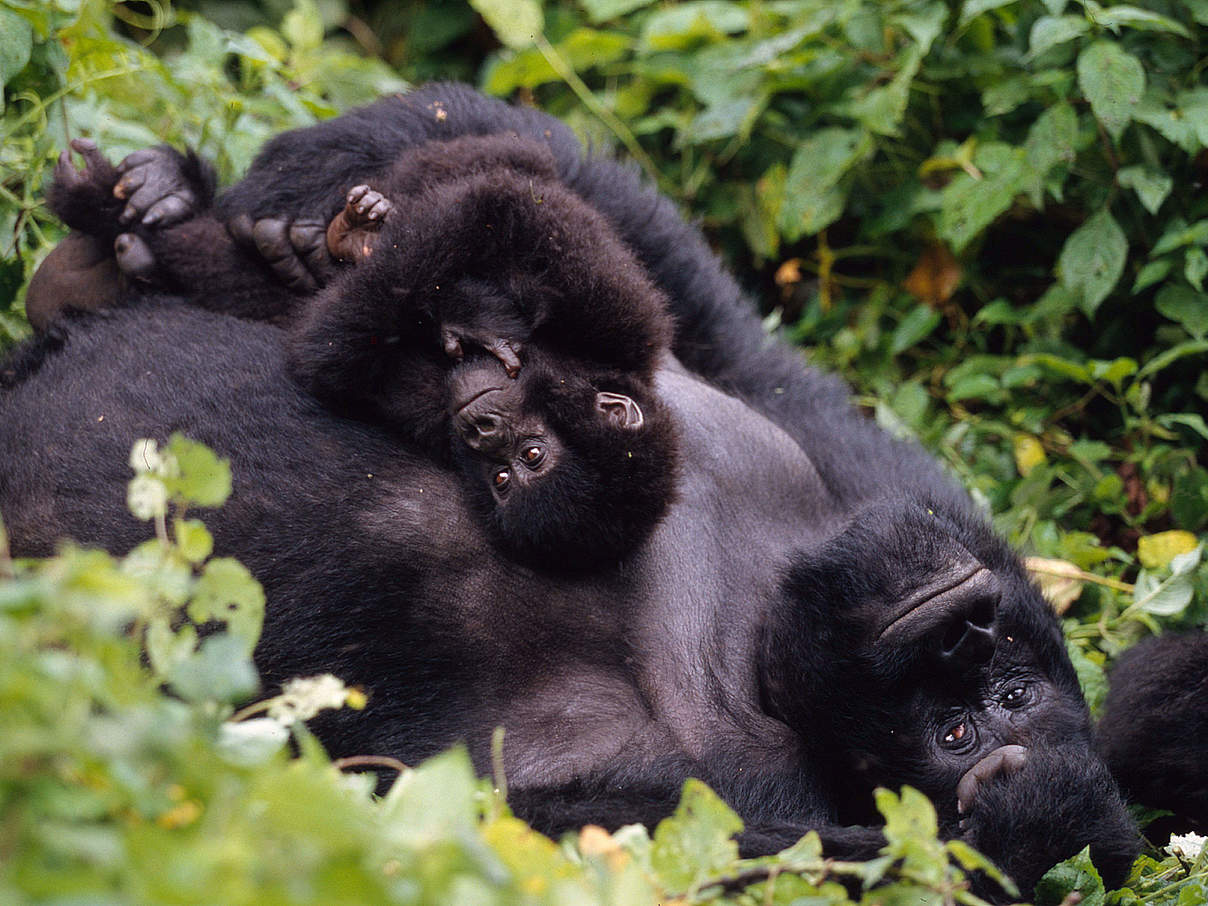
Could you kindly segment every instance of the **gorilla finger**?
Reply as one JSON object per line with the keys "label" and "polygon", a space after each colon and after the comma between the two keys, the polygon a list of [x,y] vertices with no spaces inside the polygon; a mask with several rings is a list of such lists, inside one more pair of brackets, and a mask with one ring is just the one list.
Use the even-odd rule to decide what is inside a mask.
{"label": "gorilla finger", "polygon": [[255,222],[252,231],[252,237],[257,249],[276,274],[289,289],[299,293],[312,292],[319,287],[290,243],[288,232],[289,226],[286,220],[275,218],[265,218]]}
{"label": "gorilla finger", "polygon": [[120,173],[125,173],[136,168],[152,162],[159,157],[159,150],[152,148],[138,150],[128,155],[118,164],[117,168]]}
{"label": "gorilla finger", "polygon": [[370,186],[362,184],[353,187],[348,193],[346,197],[346,202],[350,205],[354,205],[364,197],[364,195],[370,191]]}
{"label": "gorilla finger", "polygon": [[441,334],[442,345],[445,353],[448,357],[456,361],[461,361],[464,357],[464,352],[459,335],[448,329],[442,329]]}
{"label": "gorilla finger", "polygon": [[83,181],[72,160],[70,151],[64,150],[60,154],[53,172],[53,180],[56,185],[64,188],[79,186]]}
{"label": "gorilla finger", "polygon": [[239,214],[228,221],[226,225],[228,233],[240,244],[249,247],[255,246],[253,235],[254,222],[249,214]]}
{"label": "gorilla finger", "polygon": [[957,810],[959,814],[965,814],[970,810],[981,784],[998,775],[1008,775],[1016,773],[1025,765],[1027,758],[1027,749],[1019,745],[1005,745],[996,749],[981,759],[962,776],[957,786]]}
{"label": "gorilla finger", "polygon": [[115,185],[113,191],[114,196],[121,199],[131,199],[137,190],[143,186],[151,172],[148,167],[138,167],[122,175]]}
{"label": "gorilla finger", "polygon": [[146,226],[169,226],[186,219],[194,212],[194,199],[191,192],[185,190],[161,199],[151,206],[143,217],[141,222]]}
{"label": "gorilla finger", "polygon": [[380,220],[385,218],[392,209],[393,205],[386,197],[379,197],[373,205],[369,209],[366,215],[369,220]]}
{"label": "gorilla finger", "polygon": [[496,339],[485,344],[486,350],[492,355],[499,360],[510,378],[514,379],[518,376],[521,369],[519,354],[520,349],[519,345],[503,339]]}
{"label": "gorilla finger", "polygon": [[142,278],[149,277],[155,269],[155,262],[154,257],[149,247],[143,239],[132,233],[123,233],[116,238],[114,244],[115,255],[119,268],[128,275]]}
{"label": "gorilla finger", "polygon": [[326,274],[332,261],[326,242],[326,227],[322,222],[315,220],[301,220],[293,222],[289,229],[289,239],[294,248],[316,280],[321,280]]}
{"label": "gorilla finger", "polygon": [[100,153],[98,145],[94,140],[87,138],[71,139],[70,147],[81,155],[87,167],[102,169],[108,168],[109,164],[106,158]]}

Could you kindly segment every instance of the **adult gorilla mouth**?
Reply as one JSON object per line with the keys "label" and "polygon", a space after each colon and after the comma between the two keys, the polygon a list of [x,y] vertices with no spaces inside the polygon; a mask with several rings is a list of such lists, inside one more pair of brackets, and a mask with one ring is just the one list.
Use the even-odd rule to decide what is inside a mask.
{"label": "adult gorilla mouth", "polygon": [[878,642],[893,644],[908,644],[932,635],[946,636],[952,631],[952,627],[963,628],[966,624],[988,630],[994,620],[994,608],[1000,595],[1000,586],[993,573],[979,563],[970,562],[965,569],[954,574],[955,570],[916,591],[878,635]]}
{"label": "adult gorilla mouth", "polygon": [[970,811],[981,785],[997,776],[1014,774],[1023,768],[1027,760],[1027,749],[1021,745],[1009,744],[995,749],[972,766],[961,778],[957,785],[957,810],[962,816]]}

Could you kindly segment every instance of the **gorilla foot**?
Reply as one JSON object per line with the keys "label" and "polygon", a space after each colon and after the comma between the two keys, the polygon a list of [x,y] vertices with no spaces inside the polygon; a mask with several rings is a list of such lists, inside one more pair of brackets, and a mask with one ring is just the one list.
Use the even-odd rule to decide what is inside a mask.
{"label": "gorilla foot", "polygon": [[141,226],[149,228],[161,228],[170,226],[194,216],[205,202],[198,193],[205,193],[205,187],[197,185],[197,180],[191,172],[190,159],[166,146],[138,150],[126,157],[117,167],[120,177],[112,189],[115,198],[127,202],[118,219],[123,226]]}
{"label": "gorilla foot", "polygon": [[962,777],[957,786],[957,812],[963,815],[970,811],[981,784],[997,776],[1006,776],[1016,773],[1027,763],[1027,749],[1019,745],[1005,745],[996,749],[973,765]]}
{"label": "gorilla foot", "polygon": [[[95,141],[78,137],[70,141],[70,149],[61,152],[53,172],[53,181],[48,190],[48,206],[62,221],[72,228],[91,235],[103,235],[111,226],[118,202],[113,198],[113,190],[119,176],[118,170],[101,154]],[[83,158],[84,166],[77,169],[72,158],[72,150]]]}
{"label": "gorilla foot", "polygon": [[328,251],[327,225],[320,220],[305,218],[268,217],[253,221],[249,215],[243,214],[232,219],[227,225],[227,229],[235,240],[255,251],[289,289],[300,294],[307,294],[315,291],[325,283],[331,271],[332,260]]}
{"label": "gorilla foot", "polygon": [[384,220],[393,208],[392,204],[385,196],[366,185],[358,185],[350,190],[346,198],[346,205],[331,222],[326,233],[327,248],[333,257],[341,261],[356,262],[368,257],[372,252],[376,236]]}

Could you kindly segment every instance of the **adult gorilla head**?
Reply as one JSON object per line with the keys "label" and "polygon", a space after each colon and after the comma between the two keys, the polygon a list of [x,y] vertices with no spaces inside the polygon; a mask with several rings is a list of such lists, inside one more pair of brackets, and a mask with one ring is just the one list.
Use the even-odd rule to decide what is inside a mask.
{"label": "adult gorilla head", "polygon": [[764,632],[763,691],[767,707],[801,735],[814,760],[834,780],[841,823],[871,822],[871,788],[909,784],[931,796],[943,827],[995,856],[1025,890],[1058,852],[1073,853],[1090,843],[1094,860],[1106,877],[1121,881],[1136,851],[1136,833],[1104,764],[1093,756],[1090,719],[1055,616],[1004,543],[969,513],[905,499],[887,499],[860,509],[839,534],[794,556],[783,587],[784,597]]}

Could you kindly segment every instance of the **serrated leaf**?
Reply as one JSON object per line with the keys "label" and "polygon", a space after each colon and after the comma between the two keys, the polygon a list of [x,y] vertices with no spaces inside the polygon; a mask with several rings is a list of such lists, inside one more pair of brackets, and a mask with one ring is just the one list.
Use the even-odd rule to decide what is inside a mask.
{"label": "serrated leaf", "polygon": [[189,618],[198,624],[213,620],[225,621],[230,635],[245,644],[246,653],[250,654],[259,638],[264,616],[265,598],[263,588],[243,565],[233,558],[217,558],[208,562],[196,583],[188,609]]}
{"label": "serrated leaf", "polygon": [[205,445],[187,438],[178,433],[171,436],[165,448],[174,460],[178,471],[176,477],[167,480],[169,490],[187,502],[205,507],[217,507],[225,503],[231,492],[232,482],[229,461],[220,458]]}
{"label": "serrated leaf", "polygon": [[908,103],[910,86],[921,64],[922,52],[917,46],[911,46],[903,53],[897,72],[888,84],[871,90],[856,100],[836,105],[837,112],[855,119],[873,133],[888,136],[896,136]]}
{"label": "serrated leaf", "polygon": [[953,251],[958,253],[998,217],[1010,207],[1016,196],[1023,191],[1027,181],[1024,150],[1000,143],[988,143],[977,150],[974,161],[983,171],[983,178],[977,179],[962,171],[942,191],[938,235],[949,242]]}
{"label": "serrated leaf", "polygon": [[1115,41],[1099,41],[1082,51],[1077,62],[1079,84],[1097,119],[1114,139],[1118,139],[1132,118],[1133,111],[1145,92],[1145,72],[1140,60],[1125,51]]}
{"label": "serrated leaf", "polygon": [[656,50],[673,50],[690,46],[702,38],[718,38],[747,30],[750,24],[750,11],[738,4],[722,0],[695,0],[662,8],[654,12],[644,22],[641,34],[641,42],[645,47]]}
{"label": "serrated leaf", "polygon": [[1043,16],[1034,22],[1030,32],[1028,56],[1033,58],[1058,45],[1080,37],[1090,31],[1090,25],[1083,16]]}
{"label": "serrated leaf", "polygon": [[874,794],[876,808],[885,819],[884,832],[889,844],[917,841],[934,841],[938,832],[938,822],[934,808],[925,795],[910,786],[902,786],[900,797],[889,790],[882,788],[877,789]]}
{"label": "serrated leaf", "polygon": [[1080,307],[1090,317],[1115,286],[1123,270],[1127,254],[1127,242],[1123,232],[1108,210],[1104,208],[1093,215],[1067,239],[1058,259],[1058,276],[1063,286],[1078,295]]}
{"label": "serrated leaf", "polygon": [[935,2],[924,3],[904,11],[897,12],[891,20],[902,26],[910,35],[923,55],[927,54],[936,38],[941,34],[948,17],[948,4],[935,0]]}
{"label": "serrated leaf", "polygon": [[738,858],[737,843],[731,838],[743,829],[742,820],[707,786],[697,779],[689,779],[685,784],[680,802],[672,816],[659,823],[653,836],[651,862],[662,884],[671,891],[684,892],[695,890],[702,882],[729,869]]}
{"label": "serrated leaf", "polygon": [[1161,617],[1174,617],[1182,614],[1192,600],[1194,588],[1189,576],[1184,574],[1172,575],[1161,581],[1144,568],[1138,575],[1134,588],[1134,604],[1146,613]]}
{"label": "serrated leaf", "polygon": [[1139,165],[1121,169],[1117,174],[1117,180],[1122,187],[1133,189],[1145,208],[1152,214],[1156,214],[1173,187],[1173,180],[1168,174]]}
{"label": "serrated leaf", "polygon": [[1196,247],[1186,250],[1184,258],[1184,276],[1197,291],[1203,291],[1203,282],[1208,273],[1208,257],[1202,248]]}
{"label": "serrated leaf", "polygon": [[1157,311],[1165,317],[1182,325],[1194,339],[1203,339],[1208,332],[1208,294],[1177,284],[1169,284],[1161,289],[1156,295],[1154,304]]}
{"label": "serrated leaf", "polygon": [[1155,569],[1166,568],[1176,557],[1198,550],[1198,541],[1191,532],[1180,530],[1171,530],[1138,538],[1137,557],[1146,569]]}
{"label": "serrated leaf", "polygon": [[872,150],[871,140],[863,130],[829,128],[819,130],[800,145],[794,154],[785,183],[785,194],[778,218],[778,226],[787,240],[794,241],[804,235],[815,233],[837,219],[842,212],[846,193],[837,185],[849,169]]}
{"label": "serrated leaf", "polygon": [[1095,713],[1100,709],[1108,691],[1108,684],[1104,667],[1089,658],[1086,652],[1071,640],[1066,639],[1066,649],[1076,673],[1084,696],[1092,712]]}
{"label": "serrated leaf", "polygon": [[1083,906],[1105,906],[1106,894],[1101,877],[1091,861],[1088,846],[1076,855],[1052,868],[1037,883],[1035,890],[1035,902],[1040,906],[1054,906],[1070,899],[1072,894],[1077,894],[1077,901]]}
{"label": "serrated leaf", "polygon": [[517,50],[530,47],[544,31],[544,19],[541,8],[537,0],[470,0],[470,4],[483,18],[501,42],[507,47]]}

